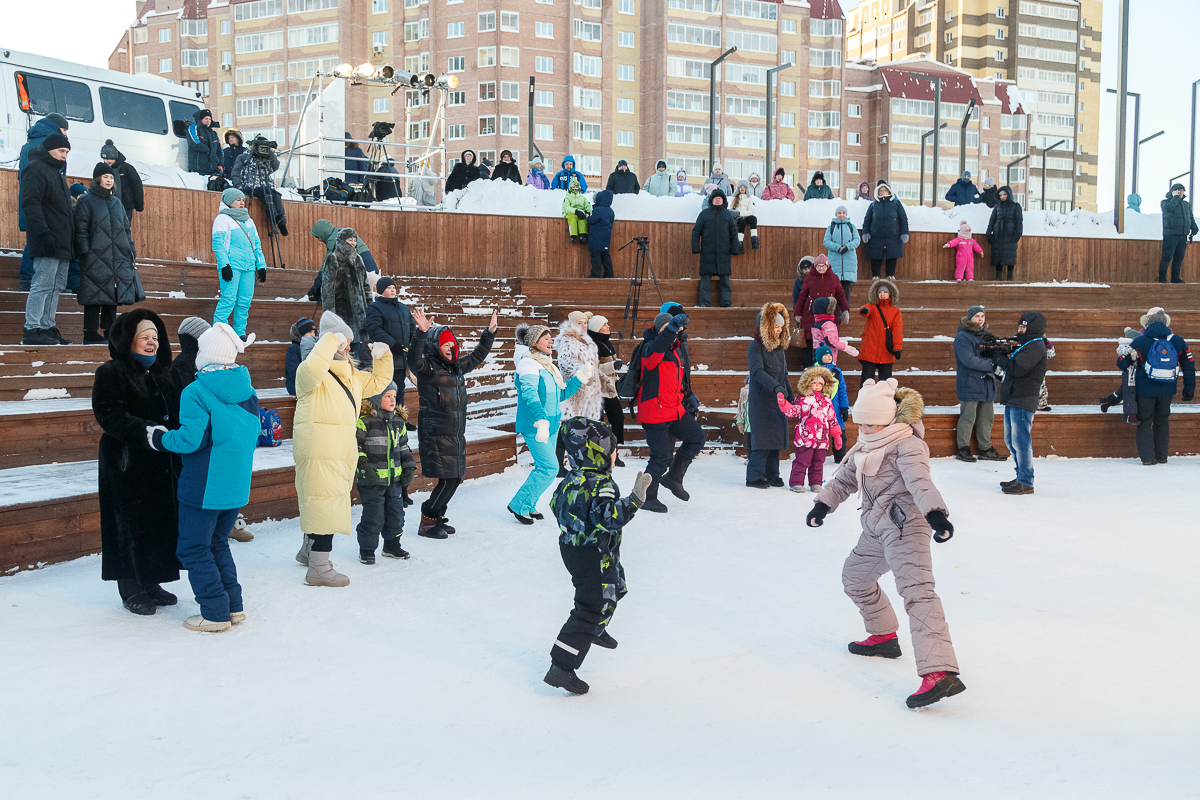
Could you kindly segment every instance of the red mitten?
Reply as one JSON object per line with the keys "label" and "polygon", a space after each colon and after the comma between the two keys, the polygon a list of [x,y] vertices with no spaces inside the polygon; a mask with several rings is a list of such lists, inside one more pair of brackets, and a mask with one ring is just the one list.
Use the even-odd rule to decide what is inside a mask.
{"label": "red mitten", "polygon": [[835,428],[832,433],[832,439],[834,446],[835,450],[841,450],[843,441],[840,431]]}

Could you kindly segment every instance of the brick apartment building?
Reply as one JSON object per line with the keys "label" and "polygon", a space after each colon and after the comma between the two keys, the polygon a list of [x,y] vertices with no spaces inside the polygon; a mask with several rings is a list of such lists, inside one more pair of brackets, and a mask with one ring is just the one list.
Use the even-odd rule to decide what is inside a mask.
{"label": "brick apartment building", "polygon": [[[528,81],[535,79],[533,141],[553,169],[565,154],[573,153],[583,174],[601,179],[623,158],[645,180],[660,157],[688,172],[696,186],[709,171],[709,63],[732,45],[739,49],[717,69],[716,155],[733,178],[765,173],[766,70],[783,62],[794,65],[776,74],[773,165],[785,167],[791,182],[806,184],[813,171],[822,170],[838,196],[853,196],[860,179],[890,178],[915,200],[917,179],[899,153],[920,153],[907,128],[932,124],[932,89],[925,106],[895,106],[896,91],[913,100],[926,97],[872,62],[846,63],[846,21],[838,0],[509,0],[503,5],[470,0],[185,0],[138,0],[135,20],[110,58],[111,69],[154,74],[199,88],[220,125],[288,141],[314,72],[330,72],[337,63],[389,65],[413,72],[457,75],[461,84],[446,94],[446,143],[451,159],[468,146],[494,162],[500,150],[512,150],[523,168],[529,156]],[[973,80],[961,70],[920,60],[920,69],[946,73],[945,116],[953,128],[943,133],[942,169],[954,165],[940,193],[957,174],[956,106],[973,96],[982,110],[968,130],[969,163],[994,175],[1017,144],[1000,145],[1000,139],[1025,140],[1026,131],[1001,126],[1022,114],[1010,80]],[[426,93],[370,83],[347,87],[347,128],[360,139],[377,119],[398,123],[392,140],[426,141],[439,99],[439,90]]]}

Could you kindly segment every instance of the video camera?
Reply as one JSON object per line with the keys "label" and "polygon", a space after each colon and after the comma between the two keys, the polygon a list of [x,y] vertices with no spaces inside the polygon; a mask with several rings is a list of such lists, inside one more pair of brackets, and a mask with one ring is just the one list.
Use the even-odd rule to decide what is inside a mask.
{"label": "video camera", "polygon": [[1021,343],[1017,337],[998,337],[990,331],[985,330],[981,332],[982,344],[980,350],[980,355],[985,358],[993,358],[999,355],[1009,355],[1019,347]]}
{"label": "video camera", "polygon": [[258,135],[248,143],[248,147],[253,158],[268,159],[274,155],[274,151],[278,146],[276,141],[266,139],[263,135]]}
{"label": "video camera", "polygon": [[373,126],[369,134],[368,138],[374,140],[381,141],[392,134],[395,127],[395,122],[376,121]]}

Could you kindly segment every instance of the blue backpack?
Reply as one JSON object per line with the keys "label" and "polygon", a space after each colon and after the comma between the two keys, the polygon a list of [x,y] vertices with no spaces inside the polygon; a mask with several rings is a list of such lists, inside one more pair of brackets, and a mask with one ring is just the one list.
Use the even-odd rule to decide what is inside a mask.
{"label": "blue backpack", "polygon": [[1148,377],[1154,381],[1174,383],[1178,377],[1179,369],[1178,363],[1179,353],[1168,339],[1156,339],[1152,343],[1146,355],[1144,368]]}
{"label": "blue backpack", "polygon": [[275,447],[281,445],[283,440],[283,429],[279,411],[259,407],[260,429],[257,445],[261,447]]}

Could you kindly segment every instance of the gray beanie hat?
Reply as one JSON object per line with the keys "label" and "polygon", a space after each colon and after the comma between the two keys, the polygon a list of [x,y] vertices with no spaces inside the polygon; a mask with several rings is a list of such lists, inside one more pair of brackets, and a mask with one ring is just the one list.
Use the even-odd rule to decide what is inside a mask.
{"label": "gray beanie hat", "polygon": [[985,307],[981,305],[974,305],[968,308],[966,315],[968,319],[979,313],[985,313]]}
{"label": "gray beanie hat", "polygon": [[111,139],[106,139],[104,144],[100,150],[100,156],[102,160],[107,159],[111,159],[116,160],[121,155]]}
{"label": "gray beanie hat", "polygon": [[331,311],[325,311],[320,318],[320,336],[330,333],[339,333],[343,335],[348,342],[353,341],[354,337],[354,333],[351,329],[338,315]]}
{"label": "gray beanie hat", "polygon": [[198,341],[200,336],[212,327],[208,322],[201,318],[193,316],[188,316],[180,324],[177,330],[178,336],[187,335],[191,336]]}
{"label": "gray beanie hat", "polygon": [[543,336],[551,332],[549,327],[541,324],[532,324],[522,323],[517,326],[515,333],[516,341],[532,349],[538,340]]}
{"label": "gray beanie hat", "polygon": [[665,313],[660,313],[653,319],[653,326],[656,331],[660,330],[662,326],[671,321],[672,315]]}
{"label": "gray beanie hat", "polygon": [[842,212],[846,212],[848,215],[848,208],[844,205],[839,205],[835,210],[835,214]]}
{"label": "gray beanie hat", "polygon": [[372,405],[376,408],[380,407],[382,395],[389,391],[398,391],[398,385],[392,380],[385,389],[374,395],[368,398]]}

